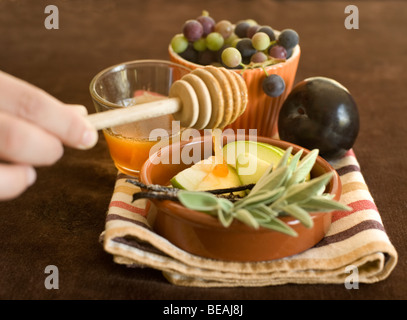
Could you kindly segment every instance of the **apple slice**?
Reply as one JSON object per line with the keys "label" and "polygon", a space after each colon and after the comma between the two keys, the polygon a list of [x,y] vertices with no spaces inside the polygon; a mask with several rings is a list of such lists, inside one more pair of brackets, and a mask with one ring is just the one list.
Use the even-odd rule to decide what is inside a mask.
{"label": "apple slice", "polygon": [[270,164],[277,165],[281,158],[284,153],[283,149],[264,143],[252,141],[248,141],[238,140],[240,141],[231,142],[225,145],[222,150],[225,162],[235,168],[238,157],[242,154],[250,154]]}
{"label": "apple slice", "polygon": [[240,179],[240,180],[243,185],[250,184],[255,184],[265,172],[271,165],[271,163],[263,160],[249,153],[241,154],[237,157],[236,164],[236,171]]}
{"label": "apple slice", "polygon": [[205,177],[209,174],[213,167],[211,162],[206,159],[196,163],[192,166],[180,172],[171,179],[170,182],[172,186],[181,189],[189,190],[194,191],[192,190],[197,190],[198,186]]}
{"label": "apple slice", "polygon": [[[170,180],[172,186],[182,189],[193,191],[202,191],[235,187],[240,186],[241,182],[234,168],[229,165],[223,163],[219,164],[216,160],[215,156],[198,162],[192,166],[180,172]],[[234,194],[244,195],[244,192],[238,192]]]}

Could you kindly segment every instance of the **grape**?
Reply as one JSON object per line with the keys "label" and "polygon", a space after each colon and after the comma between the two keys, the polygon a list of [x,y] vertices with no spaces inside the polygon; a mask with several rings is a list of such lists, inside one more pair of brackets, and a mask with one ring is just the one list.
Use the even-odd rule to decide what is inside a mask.
{"label": "grape", "polygon": [[241,39],[233,32],[226,40],[225,38],[225,44],[227,44],[233,46],[234,46],[235,42],[236,41]]}
{"label": "grape", "polygon": [[183,52],[187,49],[188,45],[188,41],[183,34],[177,34],[172,38],[171,42],[171,46],[175,53],[181,53]]}
{"label": "grape", "polygon": [[232,34],[234,30],[233,26],[230,21],[224,20],[222,20],[215,24],[214,31],[220,33],[223,37],[225,39],[229,38]]}
{"label": "grape", "polygon": [[273,97],[277,97],[281,95],[284,92],[285,88],[285,82],[279,75],[273,74],[268,76],[263,80],[262,87],[264,92],[269,96]]}
{"label": "grape", "polygon": [[[217,22],[204,10],[201,15],[194,19],[186,20],[183,26],[182,33],[175,35],[171,40],[171,46],[174,52],[189,61],[204,65],[212,64],[217,66],[221,65],[227,68],[242,69],[267,65],[276,63],[275,59],[285,60],[291,56],[294,48],[299,42],[299,37],[295,30],[291,29],[284,29],[278,36],[269,25],[259,25],[255,20],[251,19],[240,20],[236,24],[232,24],[229,20],[221,20]],[[266,91],[270,95],[276,95],[285,85],[281,78],[271,77],[267,76],[263,85]]]}
{"label": "grape", "polygon": [[197,63],[201,65],[209,65],[216,61],[216,52],[212,51],[211,51],[207,49],[207,50],[200,52],[199,51]]}
{"label": "grape", "polygon": [[283,46],[279,45],[275,45],[271,47],[270,46],[269,52],[268,52],[271,57],[278,59],[286,59],[287,57],[287,51]]}
{"label": "grape", "polygon": [[236,35],[240,38],[245,38],[247,33],[247,31],[250,26],[249,22],[243,21],[236,24],[235,29],[234,31]]}
{"label": "grape", "polygon": [[187,21],[186,21],[183,27],[183,33],[187,40],[191,42],[195,41],[199,39],[203,36],[203,27],[201,23],[200,23],[196,20],[189,20]]}
{"label": "grape", "polygon": [[236,49],[238,49],[242,56],[242,60],[244,64],[246,64],[250,62],[250,59],[253,54],[256,53],[256,49],[253,47],[251,39],[245,38],[243,39],[241,39],[236,45]]}
{"label": "grape", "polygon": [[249,23],[250,26],[257,25],[259,24],[255,21],[257,20],[251,19],[247,19],[245,20],[248,24]]}
{"label": "grape", "polygon": [[254,34],[251,40],[252,42],[253,47],[257,50],[260,51],[266,50],[270,44],[269,36],[266,33],[262,32],[258,32]]}
{"label": "grape", "polygon": [[292,48],[288,50],[287,51],[287,58],[286,59],[290,58],[293,52],[293,48]]}
{"label": "grape", "polygon": [[238,66],[242,61],[242,57],[240,53],[236,48],[231,47],[224,49],[221,55],[221,59],[224,65],[225,65],[230,68],[234,68]]}
{"label": "grape", "polygon": [[278,38],[277,42],[287,50],[294,48],[299,42],[299,37],[296,31],[295,31],[291,29],[286,29],[282,31],[278,37]]}
{"label": "grape", "polygon": [[251,56],[251,62],[257,63],[261,63],[266,61],[268,58],[266,54],[260,51],[258,52],[257,52]]}
{"label": "grape", "polygon": [[212,51],[217,51],[222,47],[224,43],[224,39],[222,35],[220,33],[216,32],[211,32],[206,38],[206,44],[208,49]]}
{"label": "grape", "polygon": [[192,44],[188,44],[186,50],[181,53],[178,54],[184,59],[194,63],[197,63],[198,59],[198,51],[197,51],[194,49]]}
{"label": "grape", "polygon": [[273,29],[269,26],[264,26],[260,27],[257,31],[258,32],[263,32],[267,34],[269,36],[270,40],[270,41],[274,41],[275,39],[275,35]]}
{"label": "grape", "polygon": [[250,26],[247,30],[246,35],[247,38],[252,38],[255,33],[257,32],[260,27],[261,26],[255,25]]}
{"label": "grape", "polygon": [[205,37],[210,33],[214,31],[215,22],[214,19],[207,15],[204,14],[202,15],[196,19],[199,23],[200,22],[203,28],[203,33],[202,37]]}
{"label": "grape", "polygon": [[207,47],[205,38],[201,38],[193,42],[193,48],[197,51],[202,51],[206,50]]}
{"label": "grape", "polygon": [[216,50],[216,57],[215,61],[221,63],[222,65],[222,58],[221,58],[223,51],[227,48],[231,47],[231,45],[225,43],[217,52]]}

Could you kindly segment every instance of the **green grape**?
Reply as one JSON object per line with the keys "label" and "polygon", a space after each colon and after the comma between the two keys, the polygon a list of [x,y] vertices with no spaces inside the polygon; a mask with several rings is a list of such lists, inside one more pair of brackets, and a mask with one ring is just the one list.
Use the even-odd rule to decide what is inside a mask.
{"label": "green grape", "polygon": [[252,44],[255,49],[259,51],[262,51],[267,49],[270,44],[270,39],[268,35],[266,33],[262,32],[258,32],[254,34],[251,40],[252,40]]}
{"label": "green grape", "polygon": [[183,34],[177,34],[172,38],[171,42],[171,46],[175,53],[181,53],[183,52],[187,49],[188,45],[188,41]]}
{"label": "green grape", "polygon": [[253,19],[247,19],[245,20],[250,26],[257,25],[258,25],[257,21]]}
{"label": "green grape", "polygon": [[224,39],[222,35],[220,33],[216,32],[211,32],[206,38],[206,44],[208,49],[212,51],[216,51],[220,50],[224,43]]}
{"label": "green grape", "polygon": [[226,39],[225,40],[225,45],[229,45],[234,46],[233,44],[234,44],[236,40],[240,40],[240,38],[234,33],[233,33]]}
{"label": "green grape", "polygon": [[207,48],[206,42],[205,38],[201,38],[193,42],[193,47],[195,50],[200,52],[206,50]]}
{"label": "green grape", "polygon": [[236,48],[232,47],[229,47],[224,50],[223,51],[221,55],[221,59],[224,65],[228,66],[226,67],[234,68],[240,65],[242,61],[242,57],[240,53]]}

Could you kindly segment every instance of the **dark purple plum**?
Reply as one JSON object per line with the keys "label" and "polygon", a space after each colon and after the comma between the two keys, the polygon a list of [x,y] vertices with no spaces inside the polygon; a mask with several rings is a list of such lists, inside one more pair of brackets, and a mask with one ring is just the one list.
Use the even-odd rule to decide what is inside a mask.
{"label": "dark purple plum", "polygon": [[335,80],[323,77],[312,77],[304,80],[298,83],[292,90],[284,102],[279,113],[278,124],[278,130],[280,139],[285,140],[309,149],[319,149],[319,154],[327,160],[331,160],[343,156],[353,145],[357,137],[359,130],[359,115],[357,106],[353,98],[347,89]]}

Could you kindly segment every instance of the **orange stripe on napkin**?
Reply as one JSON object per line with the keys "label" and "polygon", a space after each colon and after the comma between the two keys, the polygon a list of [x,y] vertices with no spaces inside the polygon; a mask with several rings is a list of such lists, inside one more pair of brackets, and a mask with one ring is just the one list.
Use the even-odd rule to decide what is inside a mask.
{"label": "orange stripe on napkin", "polygon": [[376,206],[372,201],[368,200],[359,200],[352,203],[348,204],[353,210],[349,211],[341,211],[333,212],[332,217],[332,222],[336,221],[340,219],[350,215],[358,211],[372,209],[376,211],[378,211],[377,207]]}
{"label": "orange stripe on napkin", "polygon": [[141,214],[139,215],[146,216],[147,214],[148,208],[144,209],[134,206],[122,201],[111,201],[109,208],[114,207],[116,207],[127,210],[134,213]]}

